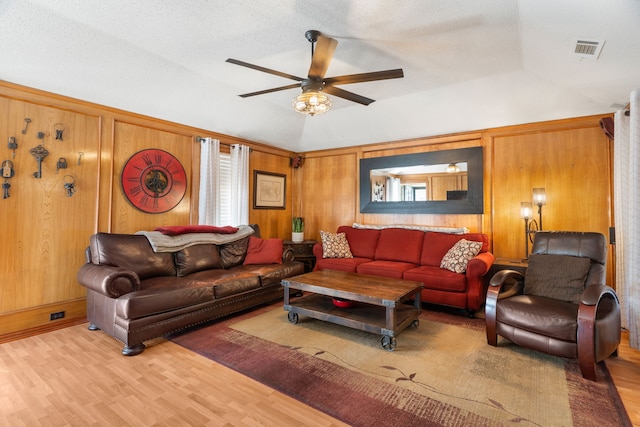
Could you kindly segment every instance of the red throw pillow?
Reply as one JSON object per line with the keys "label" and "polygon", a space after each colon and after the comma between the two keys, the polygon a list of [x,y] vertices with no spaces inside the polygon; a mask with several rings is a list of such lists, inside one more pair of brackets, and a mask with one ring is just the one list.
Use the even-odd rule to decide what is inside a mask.
{"label": "red throw pillow", "polygon": [[279,238],[263,239],[252,236],[250,236],[247,252],[243,265],[264,264],[282,264],[283,246],[283,240]]}
{"label": "red throw pillow", "polygon": [[233,234],[239,231],[237,227],[228,226],[218,227],[220,226],[202,225],[187,225],[183,226],[168,226],[158,227],[153,231],[158,231],[163,234],[172,236],[177,235],[192,233],[206,233],[229,234]]}

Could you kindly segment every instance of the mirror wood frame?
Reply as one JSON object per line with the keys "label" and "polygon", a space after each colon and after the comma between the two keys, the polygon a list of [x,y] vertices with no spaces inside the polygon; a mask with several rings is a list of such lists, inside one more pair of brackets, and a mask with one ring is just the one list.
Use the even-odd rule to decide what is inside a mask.
{"label": "mirror wood frame", "polygon": [[[482,214],[484,210],[483,187],[483,147],[472,147],[459,149],[436,151],[362,159],[360,161],[360,213],[405,214]],[[372,192],[370,175],[371,170],[395,167],[457,163],[467,162],[468,184],[467,200],[392,202],[371,202],[371,196]]]}

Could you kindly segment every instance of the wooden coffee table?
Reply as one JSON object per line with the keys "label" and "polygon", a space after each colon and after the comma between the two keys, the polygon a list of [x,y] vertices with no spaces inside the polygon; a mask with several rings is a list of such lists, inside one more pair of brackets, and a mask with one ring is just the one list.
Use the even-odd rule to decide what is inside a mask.
{"label": "wooden coffee table", "polygon": [[[330,270],[320,270],[288,278],[281,281],[285,289],[284,296],[284,308],[288,312],[288,318],[291,323],[298,323],[298,314],[381,335],[381,346],[389,351],[393,351],[396,346],[396,335],[409,326],[417,327],[419,322],[418,317],[421,310],[420,292],[424,283],[418,282]],[[332,302],[333,297],[355,302],[354,306],[349,308],[338,308]],[[290,301],[290,288],[310,293],[294,301]],[[415,299],[412,304],[404,303],[411,298]]]}

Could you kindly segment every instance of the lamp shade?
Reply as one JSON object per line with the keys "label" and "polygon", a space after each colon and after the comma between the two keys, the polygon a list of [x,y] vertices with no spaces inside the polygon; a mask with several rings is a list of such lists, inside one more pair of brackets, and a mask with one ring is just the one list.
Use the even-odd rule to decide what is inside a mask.
{"label": "lamp shade", "polygon": [[520,217],[524,219],[528,219],[532,218],[532,211],[533,213],[532,207],[532,203],[530,202],[521,202],[520,213]]}
{"label": "lamp shade", "polygon": [[311,90],[309,91],[305,91],[292,100],[292,104],[295,110],[303,114],[307,114],[311,116],[329,111],[332,105],[332,101],[327,95],[320,91]]}
{"label": "lamp shade", "polygon": [[546,203],[546,197],[545,188],[533,188],[533,200],[536,205],[545,205]]}

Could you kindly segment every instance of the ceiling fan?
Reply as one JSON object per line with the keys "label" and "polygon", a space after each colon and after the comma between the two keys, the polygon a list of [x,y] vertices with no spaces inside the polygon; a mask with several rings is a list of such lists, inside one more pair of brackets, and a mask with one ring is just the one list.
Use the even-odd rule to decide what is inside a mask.
{"label": "ceiling fan", "polygon": [[331,101],[325,93],[329,93],[338,97],[364,105],[370,105],[375,100],[335,87],[339,85],[405,77],[402,69],[397,69],[365,73],[354,74],[332,77],[325,77],[328,68],[334,52],[338,43],[335,39],[324,36],[318,30],[310,30],[305,33],[305,37],[311,44],[312,59],[307,78],[304,78],[234,59],[228,57],[227,62],[300,82],[294,84],[238,95],[244,98],[284,90],[301,87],[303,92],[293,100],[293,105],[296,110],[305,114],[313,115],[328,111],[331,106]]}

